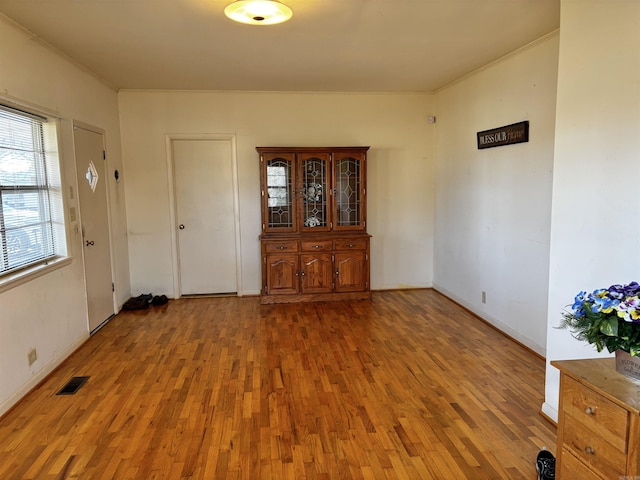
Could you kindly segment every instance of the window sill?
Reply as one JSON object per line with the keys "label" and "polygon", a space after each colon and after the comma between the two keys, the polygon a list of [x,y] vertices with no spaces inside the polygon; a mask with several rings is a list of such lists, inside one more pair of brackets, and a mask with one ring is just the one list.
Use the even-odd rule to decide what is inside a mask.
{"label": "window sill", "polygon": [[45,263],[26,268],[10,274],[0,277],[0,293],[1,293],[18,286],[70,264],[73,258],[69,257],[59,257],[48,261]]}

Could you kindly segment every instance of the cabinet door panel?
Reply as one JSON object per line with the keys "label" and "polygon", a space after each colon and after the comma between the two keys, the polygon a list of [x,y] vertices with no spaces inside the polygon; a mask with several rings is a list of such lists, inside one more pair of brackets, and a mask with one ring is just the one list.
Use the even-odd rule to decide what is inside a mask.
{"label": "cabinet door panel", "polygon": [[263,232],[292,232],[297,230],[297,220],[296,216],[297,202],[295,196],[295,184],[296,180],[295,163],[295,155],[291,153],[265,153],[261,158],[261,165],[263,208]]}
{"label": "cabinet door panel", "polygon": [[301,231],[329,231],[331,224],[329,198],[330,178],[329,153],[304,153],[298,155],[300,176],[300,225]]}
{"label": "cabinet door panel", "polygon": [[367,268],[365,252],[346,252],[335,254],[336,278],[335,292],[361,291],[366,290],[367,286]]}
{"label": "cabinet door panel", "polygon": [[334,195],[333,230],[364,230],[366,226],[366,212],[365,187],[366,183],[365,172],[365,154],[352,152],[345,153],[338,152],[334,154]]}
{"label": "cabinet door panel", "polygon": [[267,284],[266,286],[267,294],[271,295],[280,294],[297,294],[299,291],[299,280],[298,255],[294,254],[284,254],[280,255],[267,255],[265,268],[267,272],[266,279]]}
{"label": "cabinet door panel", "polygon": [[309,254],[301,256],[302,260],[302,293],[324,293],[333,291],[333,271],[331,254]]}

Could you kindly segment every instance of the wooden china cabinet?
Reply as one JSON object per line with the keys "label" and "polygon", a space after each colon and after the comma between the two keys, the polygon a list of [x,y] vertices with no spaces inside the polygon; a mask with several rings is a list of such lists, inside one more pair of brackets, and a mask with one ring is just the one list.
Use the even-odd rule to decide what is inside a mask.
{"label": "wooden china cabinet", "polygon": [[262,272],[261,304],[352,299],[370,299],[369,270],[370,236],[366,232],[366,155],[369,147],[256,147],[260,157],[262,224],[261,244]]}

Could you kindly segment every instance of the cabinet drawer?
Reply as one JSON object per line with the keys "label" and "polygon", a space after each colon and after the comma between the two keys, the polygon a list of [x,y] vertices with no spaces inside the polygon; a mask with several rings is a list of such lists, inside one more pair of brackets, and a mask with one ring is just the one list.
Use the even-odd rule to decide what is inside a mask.
{"label": "cabinet drawer", "polygon": [[559,469],[557,473],[557,478],[564,480],[602,480],[602,477],[593,472],[589,467],[581,462],[566,450],[563,450],[561,454]]}
{"label": "cabinet drawer", "polygon": [[624,409],[596,392],[590,388],[567,376],[563,376],[563,411],[569,417],[566,423],[575,422],[587,428],[600,439],[605,441],[620,452],[627,453],[627,444],[628,412]]}
{"label": "cabinet drawer", "polygon": [[[563,447],[563,460],[567,450],[583,463],[589,466],[607,478],[617,478],[624,475],[626,470],[626,454],[601,437],[599,432],[602,430],[594,431],[589,429],[577,419],[570,416],[566,416],[564,426]],[[568,454],[565,456],[569,457],[572,455]]]}
{"label": "cabinet drawer", "polygon": [[333,248],[333,242],[330,240],[325,240],[321,241],[306,241],[300,242],[301,250],[305,252],[320,251],[331,251]]}
{"label": "cabinet drawer", "polygon": [[366,249],[367,243],[367,239],[361,238],[357,239],[336,239],[336,250],[362,250]]}
{"label": "cabinet drawer", "polygon": [[284,241],[282,242],[273,242],[265,243],[265,250],[267,253],[286,252],[298,252],[298,242],[292,241]]}

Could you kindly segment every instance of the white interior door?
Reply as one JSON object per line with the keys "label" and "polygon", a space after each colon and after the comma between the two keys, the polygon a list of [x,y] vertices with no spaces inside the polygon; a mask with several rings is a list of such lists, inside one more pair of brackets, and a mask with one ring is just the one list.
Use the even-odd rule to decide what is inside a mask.
{"label": "white interior door", "polygon": [[237,273],[232,148],[231,139],[172,139],[172,150],[174,171],[178,257],[181,295],[206,294],[237,293]]}
{"label": "white interior door", "polygon": [[104,141],[103,134],[74,124],[74,138],[79,204],[82,228],[83,253],[88,309],[89,330],[93,331],[108,319],[115,313],[109,225],[107,201],[107,173],[104,152]]}

